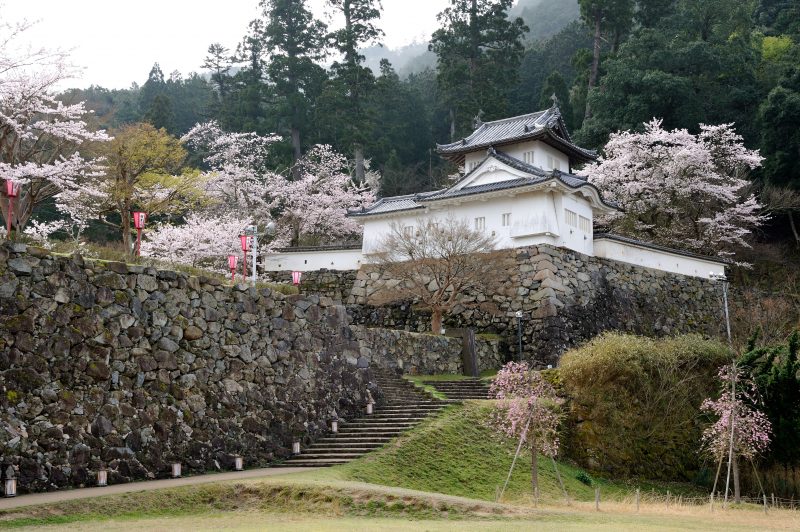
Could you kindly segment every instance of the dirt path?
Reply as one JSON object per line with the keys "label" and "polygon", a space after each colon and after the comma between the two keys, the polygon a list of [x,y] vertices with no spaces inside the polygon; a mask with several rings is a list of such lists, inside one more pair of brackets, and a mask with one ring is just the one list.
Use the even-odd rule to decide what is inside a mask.
{"label": "dirt path", "polygon": [[72,490],[24,495],[12,498],[0,498],[0,510],[4,510],[33,505],[55,503],[72,500],[91,498],[100,496],[154,490],[207,483],[268,477],[293,473],[314,471],[319,468],[311,468],[300,467],[296,468],[266,468],[241,471],[192,476],[183,478],[145,481],[99,487],[81,488]]}

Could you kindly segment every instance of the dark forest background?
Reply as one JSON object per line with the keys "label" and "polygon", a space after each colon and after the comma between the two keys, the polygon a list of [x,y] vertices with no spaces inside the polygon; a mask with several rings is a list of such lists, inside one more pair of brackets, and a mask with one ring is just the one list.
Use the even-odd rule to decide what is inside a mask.
{"label": "dark forest background", "polygon": [[[424,191],[441,186],[455,169],[435,155],[435,144],[459,139],[471,132],[476,116],[485,121],[550,107],[555,94],[577,144],[600,151],[611,132],[638,129],[652,117],[663,118],[665,127],[698,131],[698,124],[734,123],[748,147],[761,149],[765,165],[751,176],[756,191],[767,185],[800,192],[800,0],[452,0],[430,42],[389,50],[380,46],[378,0],[335,0],[351,20],[350,29],[330,30],[313,18],[303,0],[262,0],[262,16],[244,29],[241,43],[233,51],[211,42],[208,51],[198,50],[197,73],[163,72],[156,61],[143,84],[133,83],[129,89],[111,90],[96,86],[65,91],[64,100],[86,101],[99,127],[110,129],[145,120],[179,137],[197,123],[215,118],[226,130],[281,134],[284,138],[275,157],[284,171],[310,146],[323,142],[359,160],[363,157],[382,175],[380,196]],[[800,219],[800,205],[783,204],[771,209],[772,220],[759,237],[763,240],[796,244],[794,218]]]}

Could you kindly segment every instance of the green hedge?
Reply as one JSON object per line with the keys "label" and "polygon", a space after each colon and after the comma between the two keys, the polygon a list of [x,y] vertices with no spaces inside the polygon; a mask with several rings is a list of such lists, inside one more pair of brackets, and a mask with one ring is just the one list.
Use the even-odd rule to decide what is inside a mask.
{"label": "green hedge", "polygon": [[569,401],[568,425],[564,448],[567,456],[588,469],[619,477],[639,477],[667,480],[692,480],[696,478],[703,458],[697,452],[703,426],[699,408],[703,400],[716,392],[715,376],[719,367],[733,359],[727,345],[695,335],[654,339],[616,333],[605,333],[586,344],[565,354],[559,370],[559,382]]}

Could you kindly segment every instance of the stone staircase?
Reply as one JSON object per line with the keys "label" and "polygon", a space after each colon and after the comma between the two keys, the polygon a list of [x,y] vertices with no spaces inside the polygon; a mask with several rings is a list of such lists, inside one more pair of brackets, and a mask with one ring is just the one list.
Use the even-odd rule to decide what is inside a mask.
{"label": "stone staircase", "polygon": [[469,379],[446,381],[422,381],[427,385],[431,386],[439,392],[443,393],[448,399],[460,401],[474,399],[489,399],[489,385],[484,381],[474,378]]}
{"label": "stone staircase", "polygon": [[435,414],[449,404],[458,401],[440,401],[405,379],[387,371],[372,370],[377,382],[384,394],[385,405],[375,409],[373,414],[347,421],[340,419],[338,432],[329,434],[276,467],[324,467],[346,463],[382,446],[403,432],[415,426],[428,416]]}

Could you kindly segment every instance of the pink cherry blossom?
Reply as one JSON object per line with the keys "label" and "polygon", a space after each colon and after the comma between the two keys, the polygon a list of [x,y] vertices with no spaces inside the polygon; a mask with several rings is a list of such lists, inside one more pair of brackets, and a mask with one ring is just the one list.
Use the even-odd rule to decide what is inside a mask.
{"label": "pink cherry blossom", "polygon": [[700,125],[700,132],[695,135],[684,129],[664,130],[660,119],[646,123],[643,133],[623,132],[612,134],[604,149],[604,156],[580,172],[623,207],[626,212],[598,219],[599,223],[631,236],[707,254],[730,257],[737,247],[748,246],[747,239],[753,229],[763,223],[764,217],[759,213],[762,207],[755,197],[748,193],[750,183],[746,178],[749,171],[759,167],[763,159],[758,152],[744,147],[732,124]]}
{"label": "pink cherry blossom", "polygon": [[490,395],[498,399],[497,409],[493,418],[493,424],[500,432],[514,439],[524,438],[526,446],[549,457],[556,457],[559,447],[558,429],[560,422],[558,408],[561,402],[551,384],[544,380],[540,372],[530,369],[526,363],[509,362],[499,371],[490,388]]}
{"label": "pink cherry blossom", "polygon": [[[717,421],[705,429],[702,436],[702,449],[717,460],[729,453],[731,441],[731,425],[733,425],[733,450],[735,455],[751,459],[765,451],[770,442],[771,425],[766,416],[752,405],[756,404],[756,390],[752,381],[746,379],[744,373],[733,365],[721,367],[718,375],[721,391],[720,397],[716,400],[706,399],[701,406],[702,411],[717,417]],[[735,382],[735,393],[732,386]]]}
{"label": "pink cherry blossom", "polygon": [[4,217],[11,216],[15,227],[24,229],[37,205],[67,189],[76,187],[82,177],[96,173],[101,163],[99,159],[84,156],[78,151],[89,142],[101,142],[110,139],[104,131],[92,131],[85,121],[89,113],[82,102],[68,105],[56,99],[55,90],[58,83],[73,76],[75,70],[67,61],[67,56],[64,52],[32,48],[24,44],[24,32],[31,26],[26,23],[15,24],[0,22],[0,178],[14,180],[20,183],[21,191],[13,212],[8,214],[6,202],[0,202]]}

